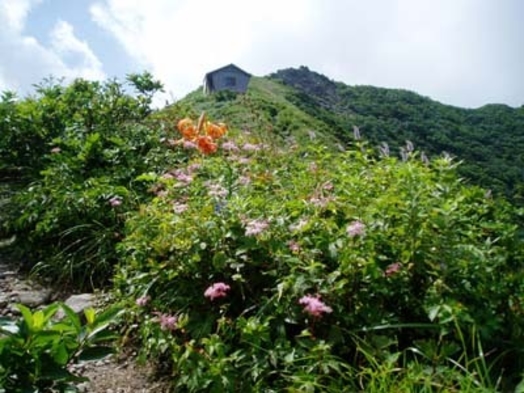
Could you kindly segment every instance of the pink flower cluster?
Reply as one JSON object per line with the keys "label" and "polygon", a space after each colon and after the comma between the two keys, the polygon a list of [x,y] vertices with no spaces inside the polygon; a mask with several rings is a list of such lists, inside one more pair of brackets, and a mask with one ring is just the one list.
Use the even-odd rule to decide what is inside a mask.
{"label": "pink flower cluster", "polygon": [[348,235],[348,236],[352,237],[359,236],[363,236],[365,233],[365,224],[359,221],[354,221],[347,227],[346,231]]}
{"label": "pink flower cluster", "polygon": [[309,295],[305,295],[299,300],[299,304],[304,305],[304,311],[311,315],[315,317],[321,317],[325,313],[331,313],[333,309],[320,300],[320,295],[313,296]]}
{"label": "pink flower cluster", "polygon": [[217,298],[219,298],[227,296],[227,292],[230,290],[230,286],[222,282],[217,282],[208,287],[204,293],[204,296],[208,298],[212,301]]}
{"label": "pink flower cluster", "polygon": [[113,207],[116,207],[121,205],[122,203],[122,198],[118,196],[114,196],[109,200],[109,204]]}
{"label": "pink flower cluster", "polygon": [[150,300],[150,296],[142,296],[138,298],[137,298],[135,302],[137,306],[142,307],[146,306],[147,304]]}
{"label": "pink flower cluster", "polygon": [[291,252],[292,251],[293,253],[297,253],[299,252],[301,248],[299,243],[298,242],[294,240],[289,240],[287,244]]}
{"label": "pink flower cluster", "polygon": [[399,262],[395,262],[387,266],[386,271],[385,269],[384,275],[387,277],[391,276],[397,273],[401,270],[402,266],[403,265]]}
{"label": "pink flower cluster", "polygon": [[160,328],[163,330],[175,330],[177,326],[178,318],[176,315],[173,315],[157,312],[154,313],[157,315],[156,321],[160,323]]}
{"label": "pink flower cluster", "polygon": [[231,141],[226,141],[228,142],[224,142],[221,147],[222,147],[223,150],[227,151],[231,151],[235,152],[239,150],[238,146],[233,142]]}
{"label": "pink flower cluster", "polygon": [[269,227],[269,222],[266,220],[260,219],[256,219],[258,220],[254,220],[247,222],[246,227],[245,235],[248,236],[255,236],[261,233]]}

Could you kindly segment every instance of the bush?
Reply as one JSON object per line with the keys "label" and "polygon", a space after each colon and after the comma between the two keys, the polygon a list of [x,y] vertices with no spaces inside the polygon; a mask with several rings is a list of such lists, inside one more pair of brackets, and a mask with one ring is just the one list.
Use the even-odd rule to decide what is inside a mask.
{"label": "bush", "polygon": [[[123,310],[116,306],[97,315],[94,309],[86,309],[84,313],[86,324],[82,323],[78,315],[70,308],[63,304],[55,303],[42,310],[32,312],[22,304],[17,306],[23,317],[16,321],[6,318],[0,318],[0,389],[10,392],[67,391],[76,391],[73,383],[87,380],[72,373],[67,367],[73,363],[100,359],[112,353],[112,348],[108,345],[118,337],[108,329],[114,323]],[[64,316],[60,319],[54,318],[60,309],[63,310]]]}
{"label": "bush", "polygon": [[522,369],[523,284],[521,243],[510,206],[488,197],[482,189],[463,186],[455,174],[455,165],[444,157],[424,166],[412,152],[403,163],[393,158],[374,159],[364,144],[339,155],[319,146],[292,147],[283,151],[231,139],[221,145],[221,154],[211,157],[198,156],[152,180],[162,192],[128,219],[121,249],[122,260],[115,281],[122,297],[137,299],[135,318],[140,327],[144,356],[169,362],[175,387],[183,391],[321,391],[366,390],[378,384],[384,389],[412,389],[437,388],[444,390],[495,388],[498,377],[516,377]]}

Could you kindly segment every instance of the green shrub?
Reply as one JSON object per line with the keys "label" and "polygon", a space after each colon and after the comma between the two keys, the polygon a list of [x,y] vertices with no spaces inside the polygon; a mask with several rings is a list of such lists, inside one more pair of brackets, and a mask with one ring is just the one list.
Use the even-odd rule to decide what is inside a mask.
{"label": "green shrub", "polygon": [[[112,348],[108,345],[118,337],[108,329],[114,323],[123,310],[117,306],[97,315],[94,309],[87,309],[83,312],[87,323],[83,324],[78,315],[66,305],[55,303],[42,310],[32,312],[22,304],[17,306],[23,317],[16,321],[6,318],[0,318],[0,387],[9,392],[26,392],[53,391],[74,391],[73,383],[87,380],[72,373],[67,367],[73,363],[100,359],[112,353]],[[60,319],[53,318],[60,309],[64,311],[64,317]]]}
{"label": "green shrub", "polygon": [[[437,389],[456,392],[462,387],[495,388],[498,377],[516,377],[521,370],[523,361],[521,327],[524,321],[520,306],[523,300],[522,241],[518,236],[511,207],[490,198],[479,188],[463,186],[455,174],[455,165],[445,157],[425,165],[411,152],[404,163],[392,158],[374,159],[364,144],[339,155],[319,146],[293,147],[283,150],[231,140],[221,145],[223,154],[204,158],[199,156],[153,180],[162,192],[127,220],[120,267],[114,282],[123,297],[137,298],[136,316],[145,356],[171,364],[174,385],[182,391],[365,391],[378,381],[385,392],[388,385],[402,387],[408,381],[413,389]],[[386,370],[387,379],[380,380],[381,371]]]}

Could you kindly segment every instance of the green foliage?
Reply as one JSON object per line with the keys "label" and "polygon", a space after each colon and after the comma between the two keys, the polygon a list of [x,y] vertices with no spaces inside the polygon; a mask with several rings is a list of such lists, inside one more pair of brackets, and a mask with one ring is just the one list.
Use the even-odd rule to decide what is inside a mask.
{"label": "green foliage", "polygon": [[[144,355],[171,363],[174,385],[182,391],[338,391],[345,390],[400,391],[404,388],[449,391],[495,389],[498,377],[517,376],[523,365],[521,328],[524,322],[519,305],[524,301],[522,244],[510,205],[486,197],[483,189],[464,186],[456,177],[454,163],[446,158],[435,159],[427,166],[420,162],[417,153],[410,152],[405,163],[394,158],[376,159],[364,143],[345,153],[334,153],[319,144],[282,150],[251,144],[242,150],[204,159],[196,157],[174,173],[151,180],[164,192],[126,221],[126,237],[121,245],[122,261],[115,282],[122,297],[140,299],[135,322],[140,326]],[[323,311],[308,314],[305,304],[307,295],[325,303]],[[214,284],[229,286],[217,298],[210,298]],[[175,325],[165,325],[168,316]],[[183,181],[180,174],[191,177]]]}
{"label": "green foliage", "polygon": [[[67,367],[73,363],[102,359],[113,351],[108,345],[118,337],[109,328],[115,322],[123,310],[117,306],[97,315],[94,309],[85,309],[84,314],[86,322],[82,323],[80,317],[70,308],[64,304],[55,303],[42,310],[32,312],[23,305],[16,306],[23,316],[17,321],[5,318],[0,318],[0,387],[9,392],[27,392],[54,391],[64,392],[75,391],[73,383],[87,380],[72,373]],[[60,318],[56,317],[59,310],[63,311],[64,316]]]}
{"label": "green foliage", "polygon": [[459,174],[469,179],[475,184],[491,189],[499,195],[510,197],[522,204],[523,159],[524,141],[524,107],[514,109],[504,105],[487,105],[478,109],[463,109],[439,103],[405,90],[377,88],[370,86],[349,86],[329,80],[324,76],[311,71],[305,67],[297,69],[285,69],[272,74],[272,78],[281,81],[291,89],[286,92],[285,97],[306,113],[315,117],[331,127],[331,133],[344,141],[350,140],[349,130],[355,125],[360,127],[365,138],[374,144],[387,143],[395,156],[407,140],[413,141],[418,150],[424,151],[429,155],[439,155],[444,152],[448,152],[464,162],[458,169]]}
{"label": "green foliage", "polygon": [[[16,236],[15,248],[28,262],[26,266],[57,283],[74,283],[78,288],[95,287],[107,284],[111,277],[112,267],[116,263],[115,246],[121,239],[125,212],[149,197],[146,187],[136,179],[140,174],[158,170],[157,163],[166,164],[166,150],[161,140],[171,133],[167,120],[148,120],[151,96],[160,86],[149,74],[129,76],[141,94],[135,97],[124,93],[124,87],[115,81],[103,83],[77,80],[67,87],[52,85],[39,88],[37,96],[18,102],[6,99],[2,108],[10,107],[11,115],[0,120],[0,127],[8,128],[0,142],[0,156],[5,167],[19,170],[26,180],[10,198],[2,231],[3,236]],[[25,144],[24,137],[31,141]]]}

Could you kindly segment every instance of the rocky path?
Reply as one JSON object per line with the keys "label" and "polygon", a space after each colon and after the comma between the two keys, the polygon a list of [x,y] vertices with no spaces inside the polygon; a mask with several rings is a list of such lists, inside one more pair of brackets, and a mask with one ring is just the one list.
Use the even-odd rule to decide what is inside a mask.
{"label": "rocky path", "polygon": [[[152,371],[150,367],[140,367],[132,356],[112,356],[100,361],[73,365],[72,370],[77,374],[87,377],[90,381],[78,385],[79,392],[108,393],[161,393],[169,391],[166,384],[154,380]],[[47,288],[41,286],[35,283],[18,271],[15,265],[5,260],[0,253],[0,317],[17,318],[18,314],[15,304],[20,303],[33,309],[43,306],[57,300],[62,300],[60,295]],[[79,312],[84,308],[96,305],[97,297],[92,294],[81,294],[68,297],[65,302],[76,311]]]}

